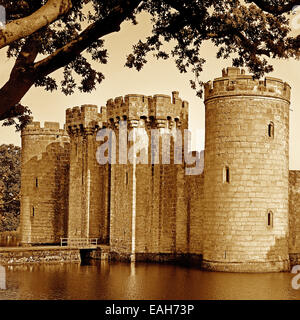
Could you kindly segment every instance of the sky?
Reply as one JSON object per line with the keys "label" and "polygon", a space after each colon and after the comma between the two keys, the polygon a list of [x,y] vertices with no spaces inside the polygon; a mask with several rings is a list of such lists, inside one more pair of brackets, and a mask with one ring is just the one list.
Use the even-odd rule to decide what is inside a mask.
{"label": "sky", "polygon": [[[95,64],[94,66],[105,75],[105,80],[91,93],[83,93],[77,92],[70,96],[66,96],[59,91],[47,92],[42,88],[33,87],[22,100],[22,104],[29,106],[35,121],[40,121],[42,126],[45,121],[60,122],[62,128],[65,121],[65,110],[70,107],[79,106],[83,104],[94,104],[100,107],[106,105],[106,101],[112,98],[133,93],[148,95],[163,94],[171,95],[172,91],[179,91],[181,99],[189,101],[189,128],[192,132],[192,149],[204,150],[204,138],[205,116],[203,99],[196,97],[195,91],[190,87],[189,80],[194,78],[192,74],[180,74],[173,60],[157,60],[151,57],[146,65],[140,72],[124,67],[126,57],[132,50],[132,46],[140,39],[144,39],[151,31],[151,23],[147,14],[143,14],[138,17],[139,24],[135,26],[128,22],[123,23],[119,32],[104,37],[109,56],[109,61],[107,65]],[[290,170],[300,170],[300,148],[297,147],[300,140],[300,110],[297,103],[300,99],[300,90],[299,71],[300,61],[291,60],[271,60],[275,71],[267,75],[280,78],[289,83],[292,88],[290,119]],[[226,60],[216,59],[216,49],[210,42],[203,46],[202,56],[207,60],[202,73],[201,80],[205,82],[221,76],[222,69],[231,66],[231,59]],[[2,127],[0,121],[0,144],[7,144],[12,143],[21,146],[20,132],[15,132],[15,127]],[[6,58],[6,48],[0,50],[0,88],[8,79],[14,61]],[[52,75],[58,79],[61,78],[62,71],[58,70]]]}

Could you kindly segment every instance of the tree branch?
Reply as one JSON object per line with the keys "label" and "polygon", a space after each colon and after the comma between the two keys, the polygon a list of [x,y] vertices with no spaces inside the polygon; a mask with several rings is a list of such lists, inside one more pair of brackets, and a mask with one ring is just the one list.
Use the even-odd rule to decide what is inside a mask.
{"label": "tree branch", "polygon": [[73,40],[44,59],[34,64],[34,70],[41,76],[45,76],[70,63],[76,57],[98,39],[108,34],[119,31],[121,23],[127,18],[131,16],[142,0],[121,0],[118,6],[112,9],[108,16],[90,25]]}
{"label": "tree branch", "polygon": [[252,2],[256,4],[259,8],[266,12],[276,15],[280,15],[284,13],[286,13],[292,10],[294,6],[300,5],[300,1],[298,0],[292,0],[287,3],[287,4],[275,6],[270,4],[269,1],[261,0],[252,0],[247,2]]}
{"label": "tree branch", "polygon": [[0,120],[5,119],[12,108],[19,103],[22,98],[29,90],[38,78],[43,77],[65,66],[71,62],[94,42],[103,36],[120,30],[120,26],[123,21],[131,16],[142,0],[120,0],[118,5],[111,10],[107,17],[95,22],[89,26],[73,40],[47,57],[40,61],[34,63],[37,53],[37,46],[32,43],[25,44],[17,59],[8,81],[0,90]]}
{"label": "tree branch", "polygon": [[43,27],[48,25],[54,21],[60,16],[67,12],[72,6],[71,0],[48,0],[48,2],[34,13],[27,17],[15,20],[7,24],[4,29],[0,30],[0,49],[6,46],[15,41],[23,38],[28,36],[32,34]]}
{"label": "tree branch", "polygon": [[19,55],[11,72],[9,80],[6,83],[0,90],[0,120],[5,119],[10,112],[11,108],[12,108],[19,103],[21,99],[28,91],[35,82],[35,76],[33,72],[33,63],[36,58],[38,54],[38,45],[37,40],[32,37],[28,37]]}

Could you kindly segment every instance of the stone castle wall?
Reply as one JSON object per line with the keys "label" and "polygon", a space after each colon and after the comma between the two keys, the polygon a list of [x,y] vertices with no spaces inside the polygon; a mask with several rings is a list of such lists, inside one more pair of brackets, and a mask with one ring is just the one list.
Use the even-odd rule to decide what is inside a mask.
{"label": "stone castle wall", "polygon": [[212,270],[261,271],[280,271],[289,269],[288,244],[288,214],[289,106],[290,87],[280,80],[267,78],[263,81],[257,81],[248,76],[241,74],[237,68],[230,68],[223,74],[223,78],[219,78],[206,86],[205,97],[206,114],[204,187],[205,209],[203,258],[205,267]]}
{"label": "stone castle wall", "polygon": [[[172,129],[176,128],[182,130],[187,127],[188,117],[188,104],[180,99],[177,92],[173,92],[173,97],[158,95],[151,97],[139,95],[129,95],[108,101],[106,109],[109,126],[116,134],[117,140],[117,159],[119,159],[119,137],[120,133],[119,120],[127,120],[129,135],[135,130],[138,140],[143,138],[139,135],[140,129],[148,137],[147,164],[140,163],[123,165],[118,163],[111,166],[111,226],[110,242],[112,254],[128,260],[156,260],[167,259],[181,250],[186,252],[187,246],[182,247],[181,242],[185,243],[186,239],[184,232],[186,226],[178,228],[179,224],[183,222],[180,217],[185,211],[184,199],[184,169],[182,165],[163,165],[161,157],[162,153],[162,134],[172,136]],[[151,163],[151,129],[158,129],[160,157],[158,164]],[[126,141],[127,151],[132,147],[132,142]],[[170,149],[170,157],[173,161],[174,150]]]}
{"label": "stone castle wall", "polygon": [[22,248],[18,247],[12,248],[0,248],[0,265],[16,265],[40,263],[57,263],[72,262],[76,262],[80,263],[81,259],[80,254],[80,250],[75,248],[51,246],[39,247]]}
{"label": "stone castle wall", "polygon": [[203,255],[203,242],[204,236],[203,229],[203,225],[205,213],[204,208],[204,172],[200,175],[185,176],[184,191],[185,195],[186,213],[186,219],[183,219],[183,223],[182,227],[187,229],[186,235],[187,239],[186,243],[187,245],[186,252],[195,255]]}
{"label": "stone castle wall", "polygon": [[289,171],[289,253],[300,253],[300,171]]}
{"label": "stone castle wall", "polygon": [[22,132],[21,188],[21,241],[23,244],[40,243],[58,243],[61,237],[65,237],[68,209],[69,166],[70,162],[69,153],[69,137],[64,129],[59,129],[59,123],[46,122],[44,128],[40,128],[40,123],[36,122],[32,122]]}
{"label": "stone castle wall", "polygon": [[[223,71],[222,77],[208,83],[205,87],[206,125],[204,174],[186,175],[187,164],[174,164],[174,153],[184,155],[183,146],[173,147],[172,141],[176,141],[175,129],[179,129],[183,137],[183,130],[188,128],[188,103],[179,98],[178,92],[174,91],[172,97],[163,95],[148,96],[132,94],[109,100],[99,113],[97,106],[89,105],[66,110],[66,131],[58,129],[57,124],[46,123],[43,129],[37,123],[32,123],[22,133],[22,184],[21,219],[23,243],[35,243],[52,243],[57,242],[59,237],[98,238],[100,243],[109,244],[111,258],[144,261],[187,260],[192,257],[203,257],[202,266],[208,270],[227,271],[283,271],[289,269],[289,253],[296,253],[300,251],[298,213],[298,196],[300,192],[300,172],[288,170],[289,109],[290,86],[278,79],[267,77],[264,81],[254,79],[237,68],[229,68]],[[116,136],[116,162],[100,164],[97,158],[101,146],[108,144],[108,137],[99,139],[99,129],[107,129]],[[137,163],[129,163],[128,152],[133,145],[131,140],[121,132],[120,121],[126,121],[127,134],[137,136],[145,150],[136,151]],[[158,129],[159,145],[159,162],[151,164],[151,144],[147,145],[153,129]],[[162,164],[163,140],[167,136],[171,138],[170,164]],[[145,165],[138,162],[146,149],[148,161]],[[34,186],[38,177],[38,187]],[[111,149],[105,155],[111,155]]]}
{"label": "stone castle wall", "polygon": [[69,200],[68,237],[83,238],[97,238],[103,243],[108,243],[109,237],[108,195],[109,194],[108,179],[108,166],[102,166],[97,163],[96,158],[96,153],[98,145],[96,138],[97,131],[103,126],[103,114],[98,113],[98,106],[89,105],[85,105],[80,108],[67,109],[66,114],[66,127],[70,136],[71,143],[70,150],[71,155],[70,160],[70,177]]}

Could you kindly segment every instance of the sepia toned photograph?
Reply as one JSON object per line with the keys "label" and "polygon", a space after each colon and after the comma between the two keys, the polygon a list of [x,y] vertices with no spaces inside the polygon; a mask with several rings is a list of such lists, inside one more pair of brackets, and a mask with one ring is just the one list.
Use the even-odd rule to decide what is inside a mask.
{"label": "sepia toned photograph", "polygon": [[200,313],[199,300],[300,300],[300,122],[300,88],[299,71],[300,43],[300,0],[138,0],[0,0],[0,300],[91,300],[102,301],[100,314],[104,319],[127,318],[155,319],[159,316],[172,316],[187,319]]}

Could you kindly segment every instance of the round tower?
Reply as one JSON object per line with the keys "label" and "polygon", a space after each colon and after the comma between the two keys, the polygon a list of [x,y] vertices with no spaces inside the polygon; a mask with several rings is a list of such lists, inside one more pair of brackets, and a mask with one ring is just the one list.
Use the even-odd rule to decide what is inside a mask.
{"label": "round tower", "polygon": [[67,133],[64,129],[60,129],[59,123],[51,122],[46,122],[42,128],[39,122],[31,122],[21,133],[22,142],[21,165],[21,199],[20,204],[21,208],[20,217],[21,245],[58,243],[61,237],[65,236],[67,212],[67,203],[66,203],[68,187],[69,157],[69,137]]}
{"label": "round tower", "polygon": [[205,203],[203,265],[204,269],[216,271],[243,272],[266,272],[285,271],[289,269],[288,243],[288,184],[289,162],[289,122],[290,86],[279,79],[267,77],[263,80],[256,80],[238,68],[229,68],[223,71],[222,77],[206,84],[205,89],[205,102],[206,114],[204,188]]}

